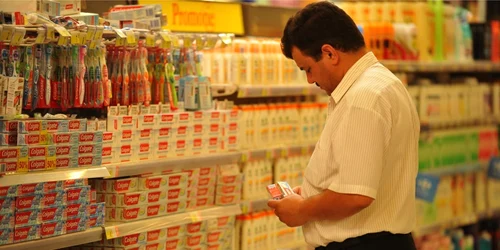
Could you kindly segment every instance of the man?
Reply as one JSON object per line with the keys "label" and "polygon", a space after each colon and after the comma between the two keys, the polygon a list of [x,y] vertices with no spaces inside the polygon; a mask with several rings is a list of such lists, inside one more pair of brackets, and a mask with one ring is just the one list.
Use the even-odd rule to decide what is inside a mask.
{"label": "man", "polygon": [[367,51],[363,37],[350,17],[333,3],[319,2],[307,6],[288,20],[281,42],[283,53],[294,61],[300,69],[305,71],[310,84],[314,83],[330,95],[330,100],[327,121],[306,169],[302,186],[294,188],[295,194],[278,201],[272,200],[268,203],[280,220],[291,227],[302,226],[306,241],[317,249],[382,250],[392,249],[403,250],[416,249],[411,234],[415,224],[415,183],[418,166],[418,144],[420,125],[416,109],[405,87],[389,70],[379,63],[373,53]]}

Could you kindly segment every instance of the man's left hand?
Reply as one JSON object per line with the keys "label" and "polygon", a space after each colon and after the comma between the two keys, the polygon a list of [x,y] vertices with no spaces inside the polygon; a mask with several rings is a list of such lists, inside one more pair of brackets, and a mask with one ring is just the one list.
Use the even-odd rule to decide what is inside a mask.
{"label": "man's left hand", "polygon": [[296,227],[304,225],[308,220],[306,215],[301,212],[302,205],[305,201],[303,197],[297,194],[292,194],[280,200],[269,200],[268,203],[269,207],[274,209],[275,214],[277,215],[281,222],[285,223],[288,227]]}

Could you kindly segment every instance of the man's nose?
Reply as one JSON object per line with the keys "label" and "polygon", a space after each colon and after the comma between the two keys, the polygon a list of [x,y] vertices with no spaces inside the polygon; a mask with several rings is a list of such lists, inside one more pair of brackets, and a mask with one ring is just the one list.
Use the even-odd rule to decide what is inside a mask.
{"label": "man's nose", "polygon": [[314,84],[315,82],[310,75],[307,75],[307,80],[309,84]]}

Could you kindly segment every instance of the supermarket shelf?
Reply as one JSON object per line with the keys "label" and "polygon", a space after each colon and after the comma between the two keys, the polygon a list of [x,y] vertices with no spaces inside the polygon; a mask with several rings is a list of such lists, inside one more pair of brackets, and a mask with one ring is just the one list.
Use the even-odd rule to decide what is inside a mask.
{"label": "supermarket shelf", "polygon": [[259,199],[261,200],[245,201],[241,201],[240,206],[241,204],[241,209],[243,214],[247,214],[248,213],[261,211],[268,210],[270,209],[267,204],[267,202],[270,200],[268,199]]}
{"label": "supermarket shelf", "polygon": [[48,238],[7,245],[0,246],[0,250],[34,250],[32,249],[41,250],[51,250],[64,248],[99,241],[103,238],[103,229],[99,227],[80,232],[74,233]]}
{"label": "supermarket shelf", "polygon": [[428,225],[422,226],[416,229],[413,233],[416,236],[420,236],[436,232],[443,230],[456,228],[476,223],[478,220],[478,215],[475,213],[467,215],[459,216],[447,221],[435,223]]}
{"label": "supermarket shelf", "polygon": [[45,182],[67,180],[72,179],[93,178],[108,177],[109,175],[108,169],[105,167],[93,167],[91,168],[80,168],[60,170],[33,172],[22,174],[10,174],[0,177],[0,182],[2,186],[7,186],[32,183]]}
{"label": "supermarket shelf", "polygon": [[500,72],[500,63],[495,63],[488,61],[460,62],[462,63],[452,62],[426,62],[404,61],[382,61],[380,62],[389,69],[393,71],[408,72]]}
{"label": "supermarket shelf", "polygon": [[117,238],[122,236],[154,230],[190,223],[217,218],[223,216],[231,216],[241,214],[241,209],[239,204],[234,205],[216,207],[200,210],[165,216],[130,222],[114,223],[107,223],[105,227],[104,227],[106,238],[109,239]]}
{"label": "supermarket shelf", "polygon": [[314,95],[318,95],[324,93],[322,90],[315,86],[304,83],[305,84],[289,85],[282,85],[284,86],[276,85],[244,85],[238,86],[238,98],[259,97],[267,97],[290,96],[297,96]]}
{"label": "supermarket shelf", "polygon": [[213,97],[228,96],[233,94],[236,93],[238,89],[237,85],[231,84],[211,84],[211,92]]}
{"label": "supermarket shelf", "polygon": [[165,159],[149,160],[145,161],[120,163],[104,165],[110,171],[110,177],[119,177],[145,174],[158,173],[168,170],[177,170],[194,168],[198,167],[215,165],[220,164],[226,164],[236,162],[240,159],[241,153],[239,152],[230,152],[228,153],[224,153],[200,156],[184,157]]}
{"label": "supermarket shelf", "polygon": [[242,161],[246,161],[250,159],[262,159],[266,158],[269,159],[279,157],[277,156],[283,157],[291,155],[301,155],[312,152],[314,150],[315,144],[302,144],[304,145],[281,146],[277,146],[269,148],[242,151]]}
{"label": "supermarket shelf", "polygon": [[477,163],[473,164],[466,164],[454,166],[438,168],[436,169],[431,169],[422,171],[422,173],[430,174],[434,175],[443,176],[449,175],[460,174],[478,171],[482,169],[481,164]]}

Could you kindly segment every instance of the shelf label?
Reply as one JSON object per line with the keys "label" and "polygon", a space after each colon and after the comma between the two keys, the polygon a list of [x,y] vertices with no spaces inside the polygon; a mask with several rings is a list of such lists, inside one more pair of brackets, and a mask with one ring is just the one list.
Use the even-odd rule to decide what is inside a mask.
{"label": "shelf label", "polygon": [[249,151],[245,151],[243,152],[242,153],[241,158],[241,162],[246,162],[250,160],[251,156],[251,152]]}
{"label": "shelf label", "polygon": [[113,227],[106,227],[105,231],[106,233],[106,239],[110,239],[117,238],[120,236],[118,228],[115,226],[111,226]]}
{"label": "shelf label", "polygon": [[276,155],[275,150],[269,149],[271,150],[267,150],[266,153],[266,159],[271,159],[275,158]]}
{"label": "shelf label", "polygon": [[246,202],[242,202],[241,205],[242,214],[246,214],[252,212],[252,202],[250,201],[244,201]]}
{"label": "shelf label", "polygon": [[438,176],[436,176],[428,174],[419,173],[417,176],[416,183],[416,197],[423,200],[428,202],[431,203],[434,201],[439,183],[440,180]]}
{"label": "shelf label", "polygon": [[194,224],[194,222],[198,222],[203,220],[201,213],[198,211],[194,211],[196,212],[191,212],[190,215],[191,220]]}
{"label": "shelf label", "polygon": [[496,157],[495,157],[491,159],[488,168],[488,176],[491,178],[496,179],[500,179],[500,158]]}

